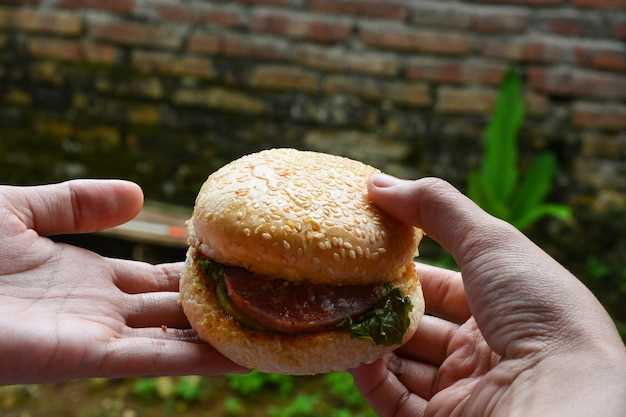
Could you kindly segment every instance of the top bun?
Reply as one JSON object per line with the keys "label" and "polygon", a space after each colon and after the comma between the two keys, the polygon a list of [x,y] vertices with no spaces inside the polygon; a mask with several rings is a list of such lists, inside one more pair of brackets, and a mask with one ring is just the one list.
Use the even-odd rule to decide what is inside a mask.
{"label": "top bun", "polygon": [[253,272],[293,281],[306,281],[317,284],[369,284],[392,281],[400,278],[405,267],[413,258],[422,235],[421,231],[392,219],[374,206],[367,198],[367,179],[380,171],[372,167],[346,158],[326,154],[288,149],[273,149],[245,156],[228,164],[209,176],[199,192],[190,225],[190,243],[211,259],[221,263],[240,266]]}

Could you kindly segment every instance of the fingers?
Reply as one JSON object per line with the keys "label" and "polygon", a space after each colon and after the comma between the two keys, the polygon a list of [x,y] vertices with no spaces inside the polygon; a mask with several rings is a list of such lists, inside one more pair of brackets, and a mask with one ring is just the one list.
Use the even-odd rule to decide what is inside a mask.
{"label": "fingers", "polygon": [[178,340],[155,339],[148,337],[123,337],[109,342],[103,350],[97,372],[99,376],[114,378],[138,376],[215,375],[236,372],[243,372],[247,370],[224,357],[208,344],[202,343],[194,343]]}
{"label": "fingers", "polygon": [[407,387],[409,391],[429,401],[433,394],[437,376],[438,368],[434,366],[403,358],[392,353],[387,360],[387,366],[390,371],[393,372],[400,382]]}
{"label": "fingers", "polygon": [[135,184],[130,182],[117,180],[76,180],[58,184],[29,187],[3,187],[2,191],[15,213],[24,223],[27,227],[33,229],[42,235],[49,235],[91,232],[122,224],[135,216],[143,206],[143,195],[141,189]]}
{"label": "fingers", "polygon": [[127,298],[126,324],[130,327],[140,328],[143,327],[157,327],[164,326],[183,329],[191,327],[178,301],[178,293],[168,292],[155,292],[153,293],[148,293],[129,295]]}
{"label": "fingers", "polygon": [[371,364],[364,365],[351,371],[357,385],[361,392],[375,410],[380,417],[404,417],[423,416],[427,404],[426,400],[411,392],[407,388],[388,368],[384,359],[381,359]]}
{"label": "fingers", "polygon": [[[401,221],[420,227],[452,254],[459,265],[463,268],[465,261],[480,256],[504,239],[504,223],[487,214],[474,203],[445,181],[434,178],[425,178],[414,181],[404,181],[385,175],[373,176],[368,185],[370,198],[379,206]],[[505,230],[515,230],[511,226]],[[490,239],[483,239],[488,234]],[[506,238],[511,238],[508,232]]]}
{"label": "fingers", "polygon": [[440,268],[419,263],[415,263],[416,270],[421,279],[422,288],[426,305],[426,313],[433,315],[452,321],[458,324],[465,322],[471,315],[464,290],[462,278],[460,273]]}
{"label": "fingers", "polygon": [[177,292],[179,288],[179,281],[184,263],[178,263],[155,265],[141,262],[108,258],[107,262],[113,270],[114,282],[119,289],[127,293],[132,294],[151,292]]}
{"label": "fingers", "polygon": [[448,347],[451,340],[459,326],[439,318],[425,315],[423,317],[415,334],[408,342],[395,351],[398,355],[415,360],[421,361],[436,366],[440,366],[447,357]]}

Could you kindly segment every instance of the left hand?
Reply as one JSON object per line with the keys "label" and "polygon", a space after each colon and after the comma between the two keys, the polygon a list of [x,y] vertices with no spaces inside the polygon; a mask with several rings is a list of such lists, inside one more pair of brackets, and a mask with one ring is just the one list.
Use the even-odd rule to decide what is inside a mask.
{"label": "left hand", "polygon": [[51,241],[46,236],[97,231],[123,223],[135,216],[144,204],[141,188],[132,183],[121,181],[98,181],[82,180],[47,186],[27,187],[0,186],[0,364],[0,384],[53,382],[86,377],[115,377],[194,374],[210,375],[244,370],[221,355],[209,345],[199,341],[189,325],[178,302],[178,280],[183,264],[151,265],[145,263],[105,258],[87,250]]}

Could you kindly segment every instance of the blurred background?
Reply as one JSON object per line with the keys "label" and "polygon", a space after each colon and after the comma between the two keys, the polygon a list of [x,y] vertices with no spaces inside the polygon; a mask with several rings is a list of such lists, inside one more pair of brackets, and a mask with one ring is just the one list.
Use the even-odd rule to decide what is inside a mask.
{"label": "blurred background", "polygon": [[[440,176],[466,192],[485,209],[515,224],[591,288],[612,315],[624,338],[626,334],[626,3],[622,0],[235,0],[0,0],[0,183],[17,185],[40,184],[76,178],[125,178],[143,187],[148,206],[136,221],[107,233],[58,238],[108,255],[158,263],[184,259],[184,219],[188,217],[198,189],[211,172],[241,155],[273,147],[292,147],[338,154],[361,160],[400,177]],[[198,377],[87,381],[42,386],[0,387],[0,412],[7,416],[112,416],[131,417],[164,415],[305,417],[321,415],[334,417],[373,416],[345,373],[299,378],[254,373],[246,376],[207,379]],[[454,267],[452,260],[430,241],[423,244],[423,261]]]}

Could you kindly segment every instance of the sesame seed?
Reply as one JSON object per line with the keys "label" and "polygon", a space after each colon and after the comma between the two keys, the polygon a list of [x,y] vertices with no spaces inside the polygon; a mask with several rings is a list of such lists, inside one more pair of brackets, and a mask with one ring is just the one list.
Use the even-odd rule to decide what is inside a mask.
{"label": "sesame seed", "polygon": [[283,247],[287,250],[289,250],[291,246],[290,246],[289,242],[288,242],[285,240],[283,240]]}
{"label": "sesame seed", "polygon": [[266,232],[262,234],[263,239],[268,240],[269,240],[273,237],[268,233]]}
{"label": "sesame seed", "polygon": [[244,235],[248,237],[251,236],[251,232],[249,228],[244,228],[243,231]]}
{"label": "sesame seed", "polygon": [[335,252],[333,254],[333,258],[337,261],[339,261],[341,259],[339,253]]}
{"label": "sesame seed", "polygon": [[353,248],[351,243],[346,241],[345,243],[344,241],[344,247],[347,249],[351,249]]}
{"label": "sesame seed", "polygon": [[356,259],[356,254],[354,250],[349,250],[349,257],[352,259]]}

